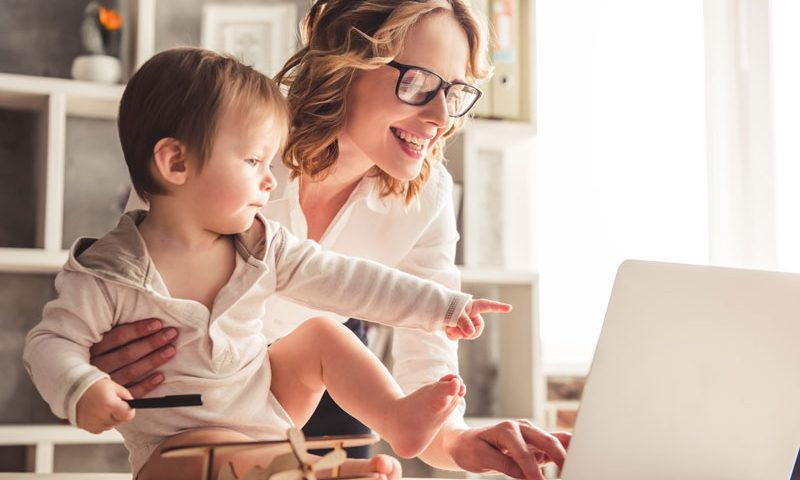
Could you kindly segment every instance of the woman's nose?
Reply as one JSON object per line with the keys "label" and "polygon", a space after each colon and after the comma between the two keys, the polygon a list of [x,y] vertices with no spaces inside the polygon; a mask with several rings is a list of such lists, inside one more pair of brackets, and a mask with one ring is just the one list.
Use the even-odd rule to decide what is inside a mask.
{"label": "woman's nose", "polygon": [[442,89],[437,94],[429,103],[425,105],[425,110],[426,120],[440,128],[450,125],[451,118],[448,113],[445,91]]}

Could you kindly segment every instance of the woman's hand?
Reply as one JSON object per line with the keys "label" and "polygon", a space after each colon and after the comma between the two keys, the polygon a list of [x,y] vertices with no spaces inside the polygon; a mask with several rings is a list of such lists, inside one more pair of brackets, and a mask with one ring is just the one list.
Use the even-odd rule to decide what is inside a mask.
{"label": "woman's hand", "polygon": [[134,398],[142,397],[164,381],[164,375],[155,370],[175,355],[174,341],[178,334],[175,328],[163,328],[161,321],[156,319],[146,319],[118,326],[107,332],[100,341],[90,348],[90,363],[110,375],[112,380],[118,384],[126,386]]}
{"label": "woman's hand", "polygon": [[514,478],[544,480],[540,469],[544,465],[553,461],[560,469],[563,465],[571,434],[563,432],[550,434],[535,426],[527,420],[512,421],[508,420],[488,427],[465,430],[454,439],[448,452],[455,463],[461,468],[469,472],[480,473],[495,471]]}
{"label": "woman's hand", "polygon": [[484,328],[484,321],[481,315],[483,313],[506,313],[512,310],[511,305],[491,300],[483,299],[473,299],[468,302],[459,317],[455,326],[449,327],[445,327],[445,333],[450,340],[465,339],[473,339],[480,336]]}

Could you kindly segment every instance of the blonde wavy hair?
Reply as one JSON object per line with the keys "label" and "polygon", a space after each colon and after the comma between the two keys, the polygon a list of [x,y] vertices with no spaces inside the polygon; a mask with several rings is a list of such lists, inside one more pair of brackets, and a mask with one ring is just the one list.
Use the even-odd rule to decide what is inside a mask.
{"label": "blonde wavy hair", "polygon": [[[360,71],[377,69],[395,58],[400,51],[408,31],[424,16],[443,11],[450,12],[467,34],[469,50],[467,81],[478,82],[491,75],[491,68],[486,60],[486,26],[466,0],[316,0],[310,9],[302,25],[303,47],[290,58],[275,78],[276,82],[288,88],[287,96],[292,120],[283,161],[291,171],[291,179],[306,174],[316,182],[324,179],[336,163],[339,151],[337,137],[344,124],[347,113],[346,100],[353,78]],[[372,174],[379,177],[382,196],[395,195],[402,196],[406,205],[412,202],[427,179],[432,165],[443,160],[445,141],[463,125],[463,117],[456,120],[448,131],[430,146],[419,175],[411,181],[401,181],[375,167]]]}

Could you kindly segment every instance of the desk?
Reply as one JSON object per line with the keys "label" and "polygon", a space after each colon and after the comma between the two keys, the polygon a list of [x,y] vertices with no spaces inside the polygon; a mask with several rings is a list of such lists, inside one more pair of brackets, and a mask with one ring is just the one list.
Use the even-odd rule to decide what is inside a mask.
{"label": "desk", "polygon": [[[131,475],[123,473],[23,473],[0,473],[0,480],[131,480]],[[444,480],[440,479],[410,478],[409,480]]]}
{"label": "desk", "polygon": [[[123,473],[23,473],[0,473],[0,480],[131,480],[131,475]],[[421,478],[410,478],[407,480],[446,480],[439,478],[435,479]]]}
{"label": "desk", "polygon": [[0,480],[131,480],[131,474],[127,473],[29,473],[15,472],[13,473],[0,473]]}

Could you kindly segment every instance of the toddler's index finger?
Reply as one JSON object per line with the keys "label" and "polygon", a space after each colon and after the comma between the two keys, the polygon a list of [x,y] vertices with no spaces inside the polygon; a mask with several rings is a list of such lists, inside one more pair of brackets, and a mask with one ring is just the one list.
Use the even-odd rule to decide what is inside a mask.
{"label": "toddler's index finger", "polygon": [[492,300],[484,299],[477,299],[473,301],[472,309],[472,313],[506,313],[512,310],[512,305]]}

